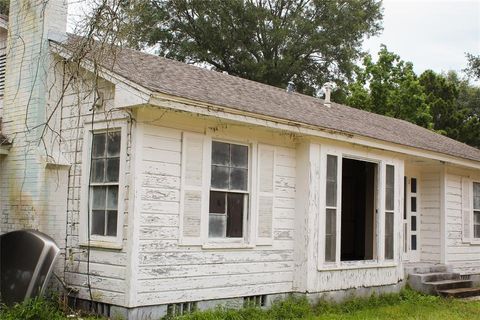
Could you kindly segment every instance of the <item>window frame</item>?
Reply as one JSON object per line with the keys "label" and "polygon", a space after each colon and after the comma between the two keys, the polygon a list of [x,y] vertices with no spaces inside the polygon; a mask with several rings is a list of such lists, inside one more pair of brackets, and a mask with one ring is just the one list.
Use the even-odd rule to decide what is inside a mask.
{"label": "window frame", "polygon": [[477,224],[476,221],[475,217],[476,215],[480,215],[480,208],[475,208],[475,200],[474,202],[475,194],[475,184],[478,184],[480,187],[480,181],[472,181],[471,186],[471,215],[471,237],[472,241],[476,244],[480,244],[480,236],[478,237],[475,236],[475,228],[476,224],[480,229],[480,223]]}
{"label": "window frame", "polygon": [[[317,252],[318,252],[317,263],[317,269],[320,271],[386,267],[394,267],[398,265],[399,259],[397,244],[400,240],[397,235],[399,218],[403,217],[400,213],[402,207],[399,203],[400,196],[399,191],[402,185],[398,181],[399,174],[403,174],[403,168],[401,160],[384,155],[366,151],[354,150],[350,148],[340,147],[328,144],[321,145],[320,160],[320,189],[317,233],[319,234]],[[326,262],[325,257],[326,209],[331,207],[326,206],[327,155],[332,155],[337,156],[337,190],[342,190],[342,166],[343,158],[358,160],[377,164],[377,175],[375,183],[375,187],[376,193],[375,198],[376,204],[374,228],[375,243],[374,252],[374,258],[371,260],[347,261],[341,261],[340,257],[341,243],[341,207],[341,193],[337,197],[337,223],[336,228],[337,232],[336,241],[336,245],[337,249],[335,262]],[[386,166],[391,164],[394,168],[395,183],[394,188],[394,204],[393,259],[385,259],[385,226]]]}
{"label": "window frame", "polygon": [[[125,177],[127,152],[127,125],[126,120],[110,120],[91,123],[88,122],[84,124],[83,145],[82,152],[80,200],[80,214],[79,235],[80,245],[85,246],[115,249],[122,249],[123,245],[123,233],[125,205],[125,187],[127,182]],[[91,206],[89,201],[92,201],[90,182],[90,174],[92,155],[92,143],[94,134],[110,132],[109,131],[120,131],[120,146],[118,192],[117,219],[117,232],[116,236],[87,235],[90,228],[86,225],[92,219],[87,216],[91,214]],[[107,182],[105,185],[111,184]]]}
{"label": "window frame", "polygon": [[[258,144],[256,141],[252,141],[245,139],[240,139],[223,135],[206,135],[205,157],[204,170],[206,182],[208,186],[208,190],[205,197],[206,205],[201,218],[204,223],[202,223],[201,237],[202,239],[202,248],[206,249],[227,248],[254,248],[255,221],[257,214],[257,188],[255,183],[257,176],[256,164],[257,162],[257,150]],[[209,214],[210,192],[215,191],[226,192],[224,189],[211,188],[212,144],[214,141],[223,143],[240,145],[248,147],[248,160],[247,191],[239,190],[232,190],[231,193],[241,193],[248,194],[247,205],[244,209],[243,224],[243,236],[236,238],[209,237]]]}

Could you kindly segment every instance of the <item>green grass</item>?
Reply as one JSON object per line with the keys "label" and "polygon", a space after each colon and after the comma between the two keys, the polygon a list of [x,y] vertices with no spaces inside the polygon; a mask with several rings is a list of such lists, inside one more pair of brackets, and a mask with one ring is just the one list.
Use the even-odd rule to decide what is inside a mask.
{"label": "green grass", "polygon": [[[352,298],[345,302],[338,304],[322,301],[314,306],[310,305],[306,298],[290,297],[285,300],[274,303],[272,307],[267,310],[253,307],[247,307],[240,310],[235,310],[218,308],[210,311],[198,312],[183,316],[172,318],[164,318],[170,320],[285,320],[289,319],[308,320],[362,320],[367,319],[384,320],[407,319],[430,320],[480,320],[480,301],[468,301],[453,299],[447,299],[419,294],[409,289],[405,289],[399,294],[394,294],[378,296],[373,296],[367,299]],[[51,300],[35,299],[23,304],[17,305],[11,308],[0,307],[0,320],[64,320],[77,318],[67,318],[56,303]],[[94,317],[81,317],[81,319],[87,320],[100,319]]]}
{"label": "green grass", "polygon": [[480,301],[466,301],[454,299],[445,299],[438,297],[424,295],[405,289],[399,294],[394,294],[379,296],[373,296],[367,299],[352,298],[345,302],[338,304],[322,301],[312,307],[305,298],[297,298],[291,297],[283,301],[276,302],[270,309],[266,310],[251,307],[240,310],[228,310],[219,308],[215,310],[203,312],[199,312],[171,319],[178,320],[284,320],[288,319],[315,320],[332,320],[336,319],[355,320],[371,319],[386,320],[397,319],[454,320],[459,319],[480,320]]}

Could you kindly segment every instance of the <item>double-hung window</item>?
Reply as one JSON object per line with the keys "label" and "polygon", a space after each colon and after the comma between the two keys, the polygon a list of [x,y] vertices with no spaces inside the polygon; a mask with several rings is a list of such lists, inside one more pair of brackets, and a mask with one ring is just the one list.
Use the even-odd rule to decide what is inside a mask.
{"label": "double-hung window", "polygon": [[211,164],[211,173],[210,190],[208,234],[210,238],[243,238],[245,235],[246,224],[248,212],[249,190],[249,147],[245,145],[235,144],[216,141],[212,141]]}
{"label": "double-hung window", "polygon": [[120,152],[121,142],[121,131],[109,131],[105,132],[93,133],[92,143],[90,173],[89,190],[90,194],[89,198],[90,230],[90,235],[95,236],[117,237],[118,206],[119,184]]}
{"label": "double-hung window", "polygon": [[474,181],[473,186],[473,234],[475,239],[480,239],[480,183]]}

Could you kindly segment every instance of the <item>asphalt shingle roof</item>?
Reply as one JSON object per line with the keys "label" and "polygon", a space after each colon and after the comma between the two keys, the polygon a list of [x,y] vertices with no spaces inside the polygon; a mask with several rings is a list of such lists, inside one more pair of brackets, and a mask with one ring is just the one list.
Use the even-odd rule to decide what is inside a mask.
{"label": "asphalt shingle roof", "polygon": [[122,49],[117,52],[112,71],[133,82],[153,92],[157,92],[256,114],[277,118],[344,133],[358,135],[415,148],[431,151],[480,162],[480,150],[405,121],[376,114],[334,103],[329,108],[324,105],[323,100],[297,93],[288,93],[282,89],[218,72],[205,69],[157,56],[129,49]]}

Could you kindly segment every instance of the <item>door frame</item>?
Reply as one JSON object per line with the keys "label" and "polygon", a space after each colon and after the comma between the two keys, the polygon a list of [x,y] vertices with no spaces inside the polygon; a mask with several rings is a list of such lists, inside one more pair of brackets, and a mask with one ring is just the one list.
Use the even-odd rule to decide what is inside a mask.
{"label": "door frame", "polygon": [[[404,211],[402,214],[402,221],[403,247],[402,245],[403,260],[411,262],[420,262],[421,234],[420,235],[421,226],[421,185],[419,170],[410,169],[405,171],[405,175],[404,179],[405,183],[404,192]],[[412,190],[412,181],[415,181],[416,186]]]}

